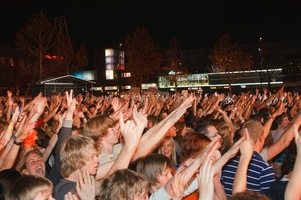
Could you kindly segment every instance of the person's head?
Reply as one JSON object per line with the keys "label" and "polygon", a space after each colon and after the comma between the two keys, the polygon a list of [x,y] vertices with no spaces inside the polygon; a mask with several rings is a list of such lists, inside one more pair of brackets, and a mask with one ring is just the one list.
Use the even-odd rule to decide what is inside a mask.
{"label": "person's head", "polygon": [[5,199],[8,200],[26,199],[27,200],[39,200],[43,199],[48,200],[55,200],[52,196],[53,186],[50,180],[47,179],[43,177],[30,175],[23,175],[16,180],[8,190],[5,196]]}
{"label": "person's head", "polygon": [[95,104],[91,104],[90,106],[89,104],[88,110],[91,114],[92,113],[96,110],[96,105]]}
{"label": "person's head", "polygon": [[115,122],[112,118],[107,115],[98,115],[96,116],[91,118],[87,121],[83,127],[83,135],[87,136],[91,138],[96,142],[103,139],[107,137],[110,131],[108,131],[115,128]]}
{"label": "person's head", "polygon": [[88,171],[91,175],[95,175],[97,171],[98,167],[98,157],[99,153],[97,145],[94,140],[88,137],[81,135],[76,135],[69,137],[63,144],[61,148],[60,155],[61,169],[61,173],[64,178],[68,177],[74,172],[81,169]]}
{"label": "person's head", "polygon": [[263,108],[259,110],[257,115],[254,116],[258,116],[257,120],[259,120],[263,125],[270,117],[270,115],[269,108]]}
{"label": "person's head", "polygon": [[164,119],[164,118],[168,116],[168,113],[166,111],[162,111],[159,116],[158,121],[160,121]]}
{"label": "person's head", "polygon": [[181,162],[185,162],[187,159],[196,157],[198,154],[202,152],[202,151],[211,141],[207,136],[193,132],[189,132],[182,140],[182,141],[181,145],[182,153],[180,160]]}
{"label": "person's head", "polygon": [[15,180],[21,176],[22,176],[20,172],[15,169],[5,169],[0,171],[0,200],[4,200],[5,198],[6,191],[7,191],[9,187],[13,184]]}
{"label": "person's head", "polygon": [[196,113],[196,117],[200,119],[202,118],[203,114],[203,110],[202,106],[197,106]]}
{"label": "person's head", "polygon": [[173,125],[171,125],[166,133],[167,136],[170,136],[175,137],[176,135],[176,127]]}
{"label": "person's head", "polygon": [[77,126],[72,126],[71,133],[71,135],[80,135],[78,134],[82,133],[83,129],[83,127],[78,128]]}
{"label": "person's head", "polygon": [[199,123],[196,129],[196,131],[199,135],[200,134],[207,136],[210,140],[212,140],[217,137],[219,136],[219,134],[217,128],[213,125],[208,122],[202,122],[204,123]]}
{"label": "person's head", "polygon": [[43,160],[43,156],[41,152],[38,150],[34,149],[34,150],[29,151],[24,155],[21,158],[17,166],[17,169],[21,174],[26,175],[32,175],[44,177],[46,172],[45,163]]}
{"label": "person's head", "polygon": [[[245,129],[248,129],[249,134],[250,138],[251,141],[253,145],[259,144],[259,148],[262,148],[264,144],[265,140],[264,135],[264,129],[261,123],[257,120],[255,120],[251,119],[242,124],[238,132],[241,138],[245,133]],[[261,152],[261,149],[260,150]]]}
{"label": "person's head", "polygon": [[[48,135],[49,133],[47,135],[45,131],[39,128],[36,129],[37,133],[37,140],[35,142],[36,146],[35,147],[39,149],[44,148],[44,149],[47,148],[50,138]],[[54,134],[54,132],[50,133],[53,134]]]}
{"label": "person's head", "polygon": [[148,200],[148,193],[150,189],[150,185],[146,177],[141,173],[139,173],[129,169],[122,169],[116,171],[108,177],[103,180],[101,184],[100,193],[100,199],[113,200],[118,199],[125,200],[129,199],[134,200]]}
{"label": "person's head", "polygon": [[176,166],[177,162],[176,155],[175,143],[174,142],[173,137],[169,136],[165,136],[161,141],[159,145],[158,153],[163,154],[169,158],[170,158],[174,166]]}
{"label": "person's head", "polygon": [[275,121],[277,124],[277,128],[283,128],[289,125],[290,123],[287,113],[282,113],[282,114],[276,117]]}
{"label": "person's head", "polygon": [[21,106],[20,105],[18,101],[14,100],[12,106],[12,110],[13,112],[16,111],[17,107]]}
{"label": "person's head", "polygon": [[174,124],[174,125],[176,129],[176,134],[177,134],[176,138],[180,140],[187,134],[187,129],[186,124],[185,122],[181,122],[179,121]]}
{"label": "person's head", "polygon": [[173,177],[171,173],[173,169],[173,166],[170,159],[164,155],[162,154],[154,153],[142,158],[140,158],[137,162],[136,167],[136,171],[141,173],[145,175],[150,183],[152,192],[154,192],[166,184],[169,179]]}
{"label": "person's head", "polygon": [[270,198],[263,194],[255,191],[249,190],[247,190],[243,192],[239,192],[235,194],[228,198],[228,200],[271,200]]}
{"label": "person's head", "polygon": [[187,127],[192,128],[194,129],[196,125],[196,119],[192,111],[190,110],[188,110],[188,112],[185,116],[185,122]]}
{"label": "person's head", "polygon": [[149,115],[147,118],[148,121],[147,126],[148,129],[152,128],[158,121],[158,117],[153,115]]}
{"label": "person's head", "polygon": [[218,132],[221,137],[221,145],[220,149],[219,149],[222,155],[230,149],[233,143],[233,140],[234,134],[232,134],[231,128],[227,123],[223,123],[223,125],[222,125],[218,128]]}

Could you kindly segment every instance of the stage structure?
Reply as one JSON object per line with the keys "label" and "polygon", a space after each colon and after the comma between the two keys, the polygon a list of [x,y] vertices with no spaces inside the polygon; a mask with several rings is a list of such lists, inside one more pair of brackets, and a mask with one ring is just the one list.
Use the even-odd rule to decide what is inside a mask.
{"label": "stage structure", "polygon": [[76,95],[80,93],[86,94],[85,93],[89,92],[93,95],[93,91],[92,89],[95,82],[78,78],[72,75],[67,75],[59,77],[46,79],[39,81],[35,82],[32,87],[32,95],[34,96],[38,95],[41,91],[43,94],[43,96],[50,96],[55,93],[58,94],[58,93],[62,93],[71,89],[73,89],[75,95]]}

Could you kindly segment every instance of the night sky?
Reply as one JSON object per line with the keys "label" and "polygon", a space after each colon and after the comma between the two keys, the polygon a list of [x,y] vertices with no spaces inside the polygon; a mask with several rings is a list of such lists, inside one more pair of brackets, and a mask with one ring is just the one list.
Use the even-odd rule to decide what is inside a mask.
{"label": "night sky", "polygon": [[229,0],[217,1],[212,0],[208,1],[203,0],[189,1],[146,1],[142,0],[138,1],[117,0],[99,1],[69,1],[67,4],[64,0],[58,1],[35,0],[28,1],[0,0],[0,45],[14,45],[14,39],[16,31],[20,29],[21,26],[25,25],[33,14],[42,10],[45,15],[51,20],[62,15],[66,17],[70,36],[75,46],[84,43],[89,49],[105,46],[114,46],[123,41],[125,35],[136,27],[143,25],[146,27],[153,39],[157,41],[163,47],[167,47],[173,37],[177,37],[183,49],[192,48],[205,48],[214,46],[222,33],[229,33],[233,41],[239,44],[251,44],[258,43],[259,37],[263,38],[264,42],[272,42],[290,40],[301,40],[301,1],[246,1],[248,0],[233,1]]}

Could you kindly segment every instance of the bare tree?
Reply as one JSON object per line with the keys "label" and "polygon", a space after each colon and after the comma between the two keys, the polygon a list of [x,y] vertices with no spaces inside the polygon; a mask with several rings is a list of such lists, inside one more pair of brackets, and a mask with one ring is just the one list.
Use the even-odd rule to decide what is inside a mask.
{"label": "bare tree", "polygon": [[[32,65],[22,64],[22,71],[25,75],[28,74],[32,75],[32,81],[38,77],[40,80],[45,77],[55,76],[69,74],[70,72],[79,70],[88,63],[86,48],[83,44],[74,54],[74,48],[69,36],[66,20],[64,16],[55,18],[54,24],[53,25],[41,11],[28,20],[30,21],[16,33],[16,45],[29,55],[32,59]],[[34,72],[39,72],[38,75]],[[46,56],[49,59],[45,59]]]}
{"label": "bare tree", "polygon": [[170,47],[166,50],[165,51],[165,62],[164,66],[161,71],[160,71],[163,76],[171,82],[175,84],[175,92],[177,92],[178,85],[181,84],[178,80],[182,77],[187,79],[189,73],[188,72],[187,68],[183,65],[182,58],[182,53],[179,48],[179,43],[177,38],[173,38],[170,44]]}
{"label": "bare tree", "polygon": [[29,67],[24,70],[27,73],[31,73],[34,71],[39,71],[39,79],[41,80],[43,76],[43,60],[45,56],[47,51],[50,47],[50,42],[52,38],[53,34],[52,30],[53,30],[52,24],[42,12],[33,15],[28,24],[27,24],[19,30],[16,35],[16,40],[15,42],[18,47],[22,49],[39,62],[34,62],[33,61],[34,65]]}
{"label": "bare tree", "polygon": [[[209,59],[211,60],[212,64],[211,68],[210,70],[215,73],[221,73],[219,72],[225,73],[226,76],[228,80],[229,88],[229,92],[232,93],[232,89],[231,85],[241,78],[245,75],[243,72],[251,69],[253,65],[253,60],[251,55],[250,55],[242,49],[238,48],[236,44],[233,43],[229,35],[230,34],[222,34],[222,35],[217,44],[213,50],[211,54],[209,54]],[[240,72],[238,73],[232,73],[234,72]]]}
{"label": "bare tree", "polygon": [[163,60],[163,55],[158,43],[153,40],[145,28],[146,27],[138,27],[131,33],[126,35],[125,42],[125,51],[126,67],[127,71],[131,72],[131,77],[129,80],[132,85],[135,86],[141,87],[142,82],[149,80],[160,68],[162,64]]}

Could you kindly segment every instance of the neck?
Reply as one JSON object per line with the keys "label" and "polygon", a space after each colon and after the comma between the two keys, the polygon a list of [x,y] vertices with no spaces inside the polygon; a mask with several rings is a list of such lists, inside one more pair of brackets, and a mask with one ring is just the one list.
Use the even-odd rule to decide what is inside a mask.
{"label": "neck", "polygon": [[113,152],[113,145],[107,143],[103,141],[100,141],[99,146],[100,144],[101,151],[102,153],[107,154],[112,154]]}
{"label": "neck", "polygon": [[76,182],[77,182],[78,178],[79,179],[78,173],[79,172],[75,171],[73,172],[69,175],[70,176],[64,179],[71,181]]}

